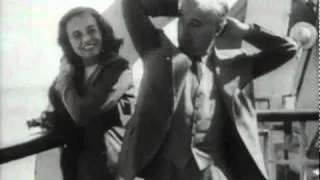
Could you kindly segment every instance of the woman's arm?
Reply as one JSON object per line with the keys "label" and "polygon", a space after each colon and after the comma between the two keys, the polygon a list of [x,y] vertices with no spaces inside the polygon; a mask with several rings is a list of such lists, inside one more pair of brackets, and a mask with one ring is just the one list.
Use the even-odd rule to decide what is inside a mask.
{"label": "woman's arm", "polygon": [[50,87],[48,93],[48,103],[47,107],[41,114],[39,118],[36,118],[29,121],[27,121],[28,126],[30,127],[39,126],[47,130],[56,130],[60,128],[62,126],[68,126],[68,123],[72,123],[72,121],[60,99],[59,95],[55,89],[56,81],[54,81],[52,85]]}
{"label": "woman's arm", "polygon": [[[132,82],[132,78],[131,69],[124,67],[118,58],[117,62],[118,66],[114,66],[109,69],[102,70],[98,80],[84,96],[80,96],[77,91],[73,81],[72,69],[70,73],[63,73],[58,81],[60,81],[58,86],[56,87],[61,96],[62,101],[65,107],[73,119],[78,125],[85,126],[92,121],[99,112],[108,110],[115,105],[126,90],[128,89]],[[63,64],[66,66],[71,66],[73,65],[67,64]]]}
{"label": "woman's arm", "polygon": [[64,56],[60,61],[60,68],[58,76],[54,85],[54,88],[59,94],[61,101],[69,114],[76,123],[79,124],[80,114],[80,110],[84,105],[84,100],[78,93],[74,84],[73,79],[75,72],[75,68],[68,61]]}
{"label": "woman's arm", "polygon": [[114,85],[106,100],[105,100],[103,104],[100,108],[100,110],[106,111],[117,104],[122,96],[125,94],[132,85],[133,80],[132,79],[132,73],[131,69],[126,69],[126,70],[122,72],[119,78],[115,84]]}

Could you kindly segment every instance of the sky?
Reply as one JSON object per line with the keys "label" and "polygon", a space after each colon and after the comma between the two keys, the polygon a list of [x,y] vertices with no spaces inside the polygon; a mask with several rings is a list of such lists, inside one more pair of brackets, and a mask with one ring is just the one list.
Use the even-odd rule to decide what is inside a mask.
{"label": "sky", "polygon": [[[1,88],[38,87],[48,87],[51,83],[53,79],[58,72],[59,64],[58,62],[62,52],[57,44],[57,25],[60,18],[67,10],[76,6],[90,6],[101,12],[105,11],[115,0],[53,0],[49,1],[41,0],[0,0],[0,23],[1,27],[0,40],[0,84]],[[231,5],[237,0],[228,0]]]}
{"label": "sky", "polygon": [[59,59],[61,55],[61,51],[57,43],[57,25],[60,18],[67,10],[77,6],[89,6],[101,12],[102,12],[115,0],[53,0],[49,1],[41,0],[0,0],[0,23],[1,27],[0,40],[0,58],[1,76],[0,84],[2,88],[6,88],[44,86],[49,86],[58,71],[59,65]]}

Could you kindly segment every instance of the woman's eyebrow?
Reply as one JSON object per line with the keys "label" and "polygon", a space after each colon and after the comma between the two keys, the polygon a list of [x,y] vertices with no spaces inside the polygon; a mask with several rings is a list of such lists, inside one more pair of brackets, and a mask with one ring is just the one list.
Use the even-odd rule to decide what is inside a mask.
{"label": "woman's eyebrow", "polygon": [[90,25],[88,25],[87,28],[94,28],[96,26],[92,24]]}
{"label": "woman's eyebrow", "polygon": [[75,29],[72,33],[72,35],[76,35],[80,33],[79,30],[80,29]]}

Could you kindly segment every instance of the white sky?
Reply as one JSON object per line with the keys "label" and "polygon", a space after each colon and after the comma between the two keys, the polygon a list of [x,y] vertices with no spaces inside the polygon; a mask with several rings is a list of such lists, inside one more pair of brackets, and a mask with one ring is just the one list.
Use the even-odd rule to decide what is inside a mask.
{"label": "white sky", "polygon": [[1,81],[0,83],[1,87],[13,87],[48,86],[58,72],[59,64],[59,59],[61,55],[60,49],[56,42],[57,36],[58,22],[61,16],[68,10],[76,6],[90,6],[101,12],[102,12],[115,0],[53,0],[49,1],[45,0],[0,0],[0,11],[0,31],[0,53]]}
{"label": "white sky", "polygon": [[[9,87],[30,87],[39,86],[46,87],[50,85],[53,79],[58,72],[59,64],[59,59],[61,55],[61,51],[56,41],[57,37],[58,21],[63,14],[70,9],[76,6],[89,6],[94,8],[101,12],[107,9],[109,5],[115,1],[113,0],[27,0],[1,0],[0,3],[0,31],[1,29],[0,38],[0,84],[2,88]],[[228,0],[230,5],[236,2],[236,0]]]}
{"label": "white sky", "polygon": [[[49,1],[41,0],[0,0],[1,14],[0,24],[1,29],[0,38],[0,47],[1,79],[0,83],[1,87],[21,87],[44,86],[48,86],[51,82],[57,73],[59,65],[58,61],[61,54],[60,49],[56,42],[57,34],[57,25],[60,18],[66,11],[75,6],[89,6],[94,8],[101,12],[103,12],[115,0],[53,0]],[[235,0],[228,0],[232,4]]]}

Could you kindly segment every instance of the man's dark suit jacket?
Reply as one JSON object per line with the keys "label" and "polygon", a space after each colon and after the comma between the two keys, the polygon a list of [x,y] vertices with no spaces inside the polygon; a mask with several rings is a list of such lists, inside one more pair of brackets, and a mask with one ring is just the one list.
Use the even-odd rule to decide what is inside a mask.
{"label": "man's dark suit jacket", "polygon": [[[157,167],[151,167],[156,156],[164,143],[171,125],[171,118],[180,99],[181,90],[184,86],[184,78],[191,65],[191,60],[170,42],[161,31],[153,26],[148,16],[177,16],[178,4],[177,0],[123,0],[122,9],[126,25],[135,48],[143,60],[144,74],[141,83],[135,112],[127,127],[120,158],[120,172],[126,180],[132,179],[136,176],[147,177],[157,171]],[[257,25],[253,25],[243,39],[262,51],[252,55],[241,54],[234,57],[218,61],[212,71],[216,74],[219,93],[227,110],[225,121],[228,121],[224,136],[227,165],[235,179],[255,180],[268,178],[259,142],[256,115],[252,104],[253,100],[243,89],[255,79],[255,78],[273,70],[283,64],[294,56],[296,52],[296,45],[290,41],[266,31]],[[211,59],[218,58],[212,55]]]}

